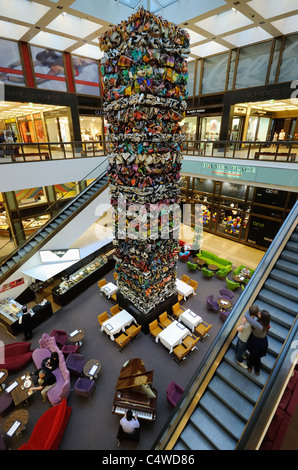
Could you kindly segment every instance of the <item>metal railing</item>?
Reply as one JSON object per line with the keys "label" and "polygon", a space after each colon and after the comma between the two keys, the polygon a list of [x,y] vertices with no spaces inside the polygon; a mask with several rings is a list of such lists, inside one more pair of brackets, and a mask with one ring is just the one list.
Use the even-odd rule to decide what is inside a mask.
{"label": "metal railing", "polygon": [[[275,142],[267,141],[246,141],[224,140],[220,141],[198,140],[186,140],[181,143],[181,150],[184,155],[251,160],[261,160],[268,161],[289,162],[294,163],[298,162],[298,141],[279,141]],[[4,143],[0,144],[0,163],[14,163],[65,159],[106,156],[109,143],[105,140],[98,141],[78,142],[58,142],[36,143]],[[160,149],[158,142],[155,142],[149,141],[157,151]]]}
{"label": "metal railing", "polygon": [[0,163],[14,163],[38,161],[49,160],[56,160],[77,158],[94,157],[104,156],[107,154],[106,149],[106,142],[101,140],[102,141],[57,142],[35,143],[4,143],[0,144]]}

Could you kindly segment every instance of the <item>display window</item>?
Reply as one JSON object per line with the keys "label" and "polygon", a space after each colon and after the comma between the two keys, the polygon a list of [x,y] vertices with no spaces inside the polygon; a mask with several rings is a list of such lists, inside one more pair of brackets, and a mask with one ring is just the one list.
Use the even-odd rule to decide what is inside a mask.
{"label": "display window", "polygon": [[188,117],[181,121],[181,123],[182,133],[186,135],[186,140],[196,140],[197,136],[197,117]]}
{"label": "display window", "polygon": [[67,91],[65,72],[64,67],[63,56],[62,52],[35,46],[31,46],[31,52],[37,88],[60,91]]}
{"label": "display window", "polygon": [[5,84],[21,86],[25,86],[25,81],[24,74],[21,62],[18,43],[16,42],[4,39],[0,39],[0,73],[1,81]]}
{"label": "display window", "polygon": [[35,139],[34,126],[30,116],[28,117],[22,118],[18,118],[18,123],[22,140],[25,143],[32,143],[36,141]]}
{"label": "display window", "polygon": [[[103,120],[101,117],[89,116],[80,116],[80,124],[82,141],[86,142],[91,141],[101,141],[103,140],[103,136],[104,124]],[[98,146],[102,147],[101,145]]]}
{"label": "display window", "polygon": [[100,96],[99,64],[97,60],[72,55],[72,59],[74,76],[76,91],[79,94],[89,95]]}
{"label": "display window", "polygon": [[50,214],[43,214],[43,215],[35,217],[31,217],[24,219],[22,219],[22,223],[25,234],[25,237],[28,238],[50,220]]}
{"label": "display window", "polygon": [[43,122],[39,113],[38,115],[34,115],[34,123],[37,140],[39,143],[43,143],[47,141],[46,137]]}
{"label": "display window", "polygon": [[199,140],[211,140],[209,141],[219,140],[222,116],[214,116],[212,117],[201,117],[200,120],[200,131]]}
{"label": "display window", "polygon": [[71,183],[67,183],[54,185],[54,189],[56,194],[57,199],[66,198],[72,198],[76,196],[79,192],[79,185],[75,182],[69,182]]}
{"label": "display window", "polygon": [[17,191],[15,191],[16,199],[17,199],[18,207],[21,207],[34,204],[38,204],[42,203],[47,202],[47,199],[43,187],[36,187],[34,188],[30,188],[24,189]]}

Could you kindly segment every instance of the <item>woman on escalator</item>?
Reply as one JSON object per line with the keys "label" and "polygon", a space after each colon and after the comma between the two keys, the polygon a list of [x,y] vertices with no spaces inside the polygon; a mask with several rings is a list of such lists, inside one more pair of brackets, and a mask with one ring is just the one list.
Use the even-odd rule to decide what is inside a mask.
{"label": "woman on escalator", "polygon": [[258,312],[256,317],[251,317],[249,310],[245,313],[245,317],[252,327],[252,331],[247,343],[247,349],[249,353],[249,356],[247,361],[248,371],[252,372],[253,366],[255,371],[256,375],[260,375],[260,370],[261,358],[265,356],[267,352],[268,346],[268,340],[267,336],[270,326],[270,316],[269,312],[265,310],[262,310]]}

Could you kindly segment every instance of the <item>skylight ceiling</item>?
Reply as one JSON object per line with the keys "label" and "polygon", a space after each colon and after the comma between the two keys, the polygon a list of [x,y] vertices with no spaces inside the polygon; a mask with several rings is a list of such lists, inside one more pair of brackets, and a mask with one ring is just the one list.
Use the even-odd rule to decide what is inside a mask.
{"label": "skylight ceiling", "polygon": [[0,36],[6,39],[20,40],[38,46],[51,48],[93,58],[100,59],[102,54],[97,45],[99,36],[114,25],[126,19],[141,6],[188,30],[191,40],[191,50],[190,59],[204,57],[283,35],[298,32],[298,0],[209,0],[205,2],[198,0],[0,0]]}

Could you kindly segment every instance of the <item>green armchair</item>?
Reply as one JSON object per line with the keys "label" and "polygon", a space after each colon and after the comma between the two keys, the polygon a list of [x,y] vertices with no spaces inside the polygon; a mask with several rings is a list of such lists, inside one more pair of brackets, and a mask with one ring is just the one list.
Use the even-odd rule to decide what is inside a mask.
{"label": "green armchair", "polygon": [[214,272],[204,267],[201,270],[201,271],[205,277],[210,278],[213,276],[214,276]]}
{"label": "green armchair", "polygon": [[216,272],[216,275],[221,278],[222,278],[226,277],[229,272],[231,271],[231,267],[229,266],[226,267],[221,269]]}
{"label": "green armchair", "polygon": [[193,263],[189,261],[187,262],[187,266],[190,270],[195,271],[198,267],[199,266],[195,263]]}
{"label": "green armchair", "polygon": [[234,290],[240,287],[240,283],[230,280],[226,277],[227,288],[233,291]]}

